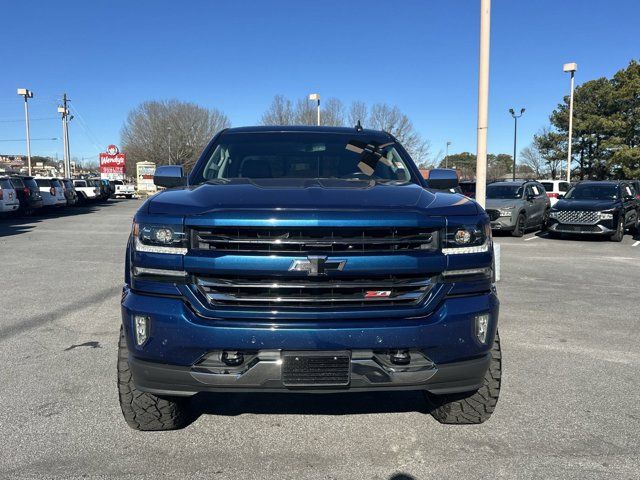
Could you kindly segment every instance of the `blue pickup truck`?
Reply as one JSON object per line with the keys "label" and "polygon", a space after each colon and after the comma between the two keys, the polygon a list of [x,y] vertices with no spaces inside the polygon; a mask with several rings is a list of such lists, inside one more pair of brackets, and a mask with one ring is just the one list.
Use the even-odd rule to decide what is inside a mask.
{"label": "blue pickup truck", "polygon": [[497,330],[499,303],[495,290],[493,246],[489,218],[480,206],[463,195],[448,193],[447,176],[436,171],[425,181],[401,144],[389,133],[359,128],[311,127],[249,127],[226,129],[213,138],[187,177],[178,166],[158,167],[154,183],[167,189],[149,198],[136,212],[126,252],[125,281],[121,305],[122,318],[118,362],[119,402],[128,425],[139,430],[180,429],[190,421],[190,398],[202,392],[355,392],[381,390],[422,390],[432,415],[441,423],[478,424],[490,418],[498,399],[501,376],[500,342]]}

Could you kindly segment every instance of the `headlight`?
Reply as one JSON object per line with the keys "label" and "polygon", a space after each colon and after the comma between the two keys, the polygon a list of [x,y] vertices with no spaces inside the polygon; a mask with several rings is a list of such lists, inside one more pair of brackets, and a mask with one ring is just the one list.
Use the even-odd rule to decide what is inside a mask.
{"label": "headlight", "polygon": [[515,208],[515,206],[509,206],[505,207],[502,207],[498,209],[499,215],[502,217],[509,217],[512,215],[513,211]]}
{"label": "headlight", "polygon": [[134,223],[132,233],[134,237],[134,247],[137,252],[160,253],[186,255],[188,245],[186,235],[181,225],[166,225],[144,224]]}
{"label": "headlight", "polygon": [[491,240],[491,230],[489,222],[485,224],[479,223],[470,225],[460,224],[449,225],[446,232],[442,252],[447,255],[452,254],[478,253],[488,252]]}
{"label": "headlight", "polygon": [[613,220],[614,215],[614,211],[612,210],[607,210],[609,211],[604,211],[598,212],[598,216],[600,220]]}

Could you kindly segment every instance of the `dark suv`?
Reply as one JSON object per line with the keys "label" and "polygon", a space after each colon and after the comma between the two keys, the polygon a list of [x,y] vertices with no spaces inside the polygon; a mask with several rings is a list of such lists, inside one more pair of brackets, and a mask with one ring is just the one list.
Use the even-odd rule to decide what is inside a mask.
{"label": "dark suv", "polygon": [[35,180],[34,177],[29,176],[11,175],[10,180],[13,185],[20,203],[19,212],[25,215],[30,215],[35,211],[43,207],[43,199],[40,193],[40,189]]}
{"label": "dark suv", "polygon": [[[127,250],[118,363],[118,386],[122,411],[129,425],[139,430],[159,430],[183,427],[188,416],[188,398],[200,392],[330,392],[414,389],[424,391],[434,417],[444,423],[481,423],[489,418],[498,400],[501,372],[500,344],[497,329],[499,304],[494,284],[492,239],[488,216],[478,204],[460,194],[431,190],[402,146],[388,132],[334,127],[248,127],[223,130],[208,145],[187,179],[179,166],[160,166],[155,172],[154,183],[167,189],[149,198],[135,214]],[[452,187],[458,186],[456,174],[433,174],[440,188],[445,188],[444,179],[453,175]]]}
{"label": "dark suv", "polygon": [[640,202],[637,197],[637,193],[629,181],[583,181],[571,188],[564,197],[557,202],[551,210],[548,228],[550,236],[559,236],[564,233],[573,234],[585,234],[609,236],[612,241],[621,242],[627,227],[637,234],[640,223]]}

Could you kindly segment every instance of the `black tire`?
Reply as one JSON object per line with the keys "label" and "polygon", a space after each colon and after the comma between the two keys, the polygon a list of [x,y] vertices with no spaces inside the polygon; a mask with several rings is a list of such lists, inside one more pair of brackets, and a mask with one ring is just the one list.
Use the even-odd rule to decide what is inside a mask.
{"label": "black tire", "polygon": [[516,221],[516,224],[513,231],[512,230],[511,235],[514,237],[522,237],[524,234],[526,222],[526,218],[524,213],[520,213]]}
{"label": "black tire", "polygon": [[548,226],[549,220],[550,209],[546,209],[543,215],[541,224],[540,226],[540,230],[543,231],[543,232],[547,230]]}
{"label": "black tire", "polygon": [[621,242],[623,239],[625,230],[624,221],[624,214],[620,212],[617,228],[615,234],[610,237],[610,240],[614,242]]}
{"label": "black tire", "polygon": [[498,401],[501,383],[501,352],[499,335],[497,331],[491,352],[492,356],[490,366],[485,375],[483,385],[477,391],[446,395],[435,395],[425,392],[425,397],[431,409],[431,415],[439,422],[445,424],[481,424],[490,418]]}
{"label": "black tire", "polygon": [[117,366],[119,399],[122,412],[127,424],[134,429],[144,431],[155,431],[181,429],[188,424],[190,418],[188,404],[188,399],[160,397],[138,390],[133,383],[128,361],[128,352],[123,330],[121,326],[118,348],[118,359]]}

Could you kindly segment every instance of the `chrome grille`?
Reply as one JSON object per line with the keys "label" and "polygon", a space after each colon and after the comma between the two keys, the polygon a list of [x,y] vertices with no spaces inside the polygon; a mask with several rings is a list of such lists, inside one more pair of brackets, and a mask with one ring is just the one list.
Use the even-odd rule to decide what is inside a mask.
{"label": "chrome grille", "polygon": [[262,278],[240,277],[195,277],[196,288],[212,306],[252,307],[313,308],[390,306],[415,305],[422,301],[431,289],[433,282],[429,277],[405,276],[386,276],[363,278],[342,277],[338,278],[326,277],[284,277]]}
{"label": "chrome grille", "polygon": [[594,211],[578,211],[562,210],[557,213],[556,218],[560,223],[573,224],[593,224],[597,223],[599,219],[598,212]]}
{"label": "chrome grille", "polygon": [[236,252],[274,254],[352,253],[381,251],[390,252],[413,250],[436,250],[438,246],[438,231],[427,228],[288,228],[221,227],[210,229],[192,229],[191,234],[191,249],[196,250],[209,250],[232,253]]}

